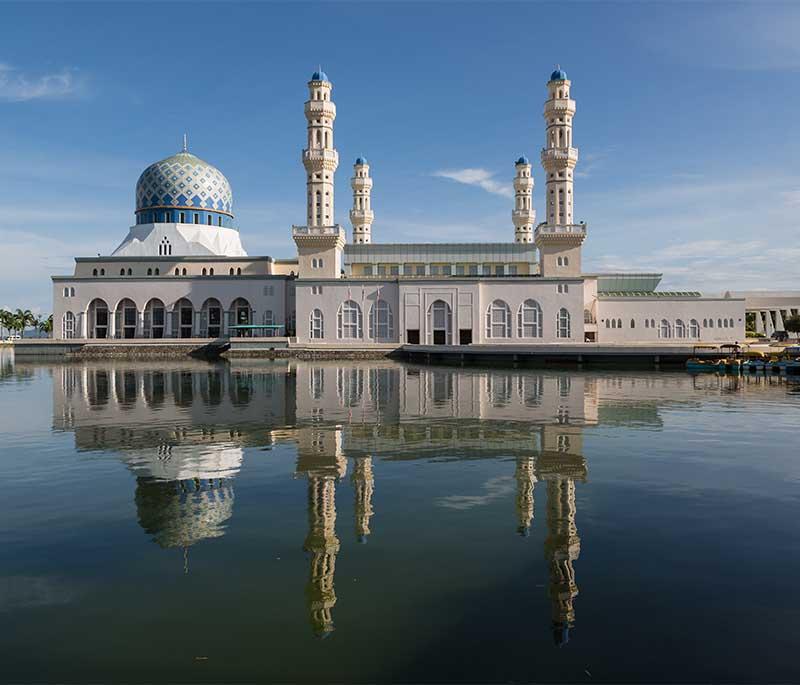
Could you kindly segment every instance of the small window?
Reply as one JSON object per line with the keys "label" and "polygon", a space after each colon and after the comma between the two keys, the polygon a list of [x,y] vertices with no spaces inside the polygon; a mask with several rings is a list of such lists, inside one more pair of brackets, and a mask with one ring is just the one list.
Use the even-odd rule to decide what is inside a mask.
{"label": "small window", "polygon": [[180,275],[180,271],[179,268],[175,268],[174,273],[175,277],[176,276]]}
{"label": "small window", "polygon": [[317,260],[316,258],[312,258],[312,268],[315,269],[317,268]]}
{"label": "small window", "polygon": [[234,269],[232,266],[229,270],[229,275],[232,276],[234,275]]}
{"label": "small window", "polygon": [[147,271],[147,275],[150,276],[152,275],[152,268],[148,268]]}
{"label": "small window", "polygon": [[185,223],[185,212],[180,212],[179,215],[179,219],[180,223]]}
{"label": "small window", "polygon": [[213,219],[211,215],[209,214],[207,217],[207,225],[212,225],[212,221]]}
{"label": "small window", "polygon": [[645,328],[649,328],[649,320],[647,319],[645,319]]}
{"label": "small window", "polygon": [[157,267],[154,272],[156,276],[160,275],[160,269]]}
{"label": "small window", "polygon": [[318,261],[318,264],[319,268],[323,268],[323,260],[321,257]]}
{"label": "small window", "polygon": [[237,275],[242,275],[242,270],[241,268],[237,268],[236,276]]}
{"label": "small window", "polygon": [[194,213],[194,224],[199,224],[200,222],[198,213]]}
{"label": "small window", "polygon": [[630,321],[630,328],[633,329],[635,328],[635,321],[636,320],[632,319]]}
{"label": "small window", "polygon": [[218,226],[221,227],[222,225],[222,216],[219,216],[218,219]]}
{"label": "small window", "polygon": [[207,274],[207,270],[204,266],[204,268],[202,268],[201,274],[202,276],[206,276]]}
{"label": "small window", "polygon": [[214,269],[213,267],[209,269],[209,275],[213,276],[214,274]]}
{"label": "small window", "polygon": [[96,269],[93,269],[93,276],[98,276],[98,269],[94,268]]}
{"label": "small window", "polygon": [[132,275],[132,270],[130,267],[127,271],[127,275],[130,276]]}
{"label": "small window", "polygon": [[63,291],[63,296],[65,297],[69,297],[69,288],[67,287],[65,287]]}
{"label": "small window", "polygon": [[121,269],[120,270],[120,276],[124,276],[125,274],[125,269],[123,268]]}
{"label": "small window", "polygon": [[183,268],[181,273],[185,276],[186,274],[187,276],[187,269],[185,268]]}
{"label": "small window", "polygon": [[104,276],[105,274],[105,269],[103,268],[101,268],[100,273],[101,276]]}

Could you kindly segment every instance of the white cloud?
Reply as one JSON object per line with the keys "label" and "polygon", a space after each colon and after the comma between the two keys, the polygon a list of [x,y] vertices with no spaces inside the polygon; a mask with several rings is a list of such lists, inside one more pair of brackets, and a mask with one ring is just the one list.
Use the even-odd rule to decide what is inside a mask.
{"label": "white cloud", "polygon": [[475,507],[488,505],[494,500],[506,498],[510,494],[514,492],[516,486],[512,477],[508,476],[492,477],[484,483],[483,488],[486,494],[480,495],[453,495],[440,498],[436,501],[436,505],[445,508],[460,510],[467,510]]}
{"label": "white cloud", "polygon": [[446,178],[463,184],[477,186],[490,193],[507,197],[513,197],[513,191],[510,184],[497,182],[494,177],[494,173],[482,168],[463,168],[465,169],[445,170],[440,170],[432,173],[434,177]]}
{"label": "white cloud", "polygon": [[36,75],[27,74],[7,64],[0,63],[0,100],[11,102],[21,102],[44,99],[61,99],[79,94],[83,83],[76,76],[74,72],[68,69]]}

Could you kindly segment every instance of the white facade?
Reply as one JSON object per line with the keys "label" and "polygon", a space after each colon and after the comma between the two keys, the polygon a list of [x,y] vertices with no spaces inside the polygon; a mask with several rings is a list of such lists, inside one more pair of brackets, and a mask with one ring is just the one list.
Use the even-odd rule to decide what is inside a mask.
{"label": "white facade", "polygon": [[[332,83],[321,69],[312,75],[304,108],[308,136],[302,154],[306,185],[306,224],[290,227],[298,251],[290,260],[247,256],[234,222],[232,189],[222,172],[185,149],[146,168],[136,185],[136,223],[112,255],[77,259],[73,275],[54,277],[54,338],[212,338],[230,335],[287,336],[299,344],[364,347],[372,344],[521,345],[571,343],[640,343],[733,342],[745,339],[744,297],[705,298],[698,293],[658,292],[659,274],[583,274],[581,261],[589,227],[574,220],[574,172],[578,159],[571,128],[576,109],[567,75],[558,68],[548,82],[544,108],[545,145],[541,152],[547,201],[545,221],[537,225],[532,196],[534,177],[526,156],[516,160],[512,217],[515,239],[502,243],[372,243],[372,180],[366,158],[357,157],[351,182],[353,241],[348,244],[345,230],[334,222],[334,175],[339,163],[332,132],[337,109],[331,99]],[[765,331],[781,326],[783,309],[762,324]]]}

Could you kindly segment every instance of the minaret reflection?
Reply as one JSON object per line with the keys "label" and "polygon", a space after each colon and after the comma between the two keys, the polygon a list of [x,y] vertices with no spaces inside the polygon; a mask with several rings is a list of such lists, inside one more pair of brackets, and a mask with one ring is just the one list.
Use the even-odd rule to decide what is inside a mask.
{"label": "minaret reflection", "polygon": [[336,507],[335,503],[336,483],[346,474],[346,461],[341,450],[341,429],[301,431],[298,443],[298,457],[297,472],[306,474],[308,481],[308,513],[309,529],[302,548],[311,555],[309,577],[305,591],[309,616],[314,634],[323,639],[334,631],[332,610],[337,601],[334,584],[336,558],[340,548],[340,542],[336,534]]}
{"label": "minaret reflection", "polygon": [[354,511],[355,515],[355,531],[357,540],[361,543],[367,543],[367,537],[370,533],[370,520],[373,514],[372,499],[374,488],[374,479],[372,469],[372,457],[367,457],[355,459],[355,465],[351,479],[355,495]]}
{"label": "minaret reflection", "polygon": [[548,536],[545,542],[545,554],[550,567],[550,586],[549,590],[552,606],[552,624],[554,641],[559,646],[569,642],[569,631],[574,626],[575,616],[573,601],[578,594],[573,563],[580,555],[580,541],[575,523],[575,480],[558,476],[547,482],[547,516]]}
{"label": "minaret reflection", "polygon": [[537,464],[537,475],[547,483],[547,535],[544,546],[545,556],[548,562],[550,575],[549,594],[551,601],[553,638],[556,645],[561,646],[568,642],[575,623],[575,613],[573,603],[578,591],[573,564],[580,554],[580,541],[576,525],[575,480],[585,481],[587,473],[585,460],[582,455],[582,428],[573,426],[558,425],[542,427],[542,454]]}
{"label": "minaret reflection", "polygon": [[534,516],[534,487],[538,479],[535,474],[535,468],[536,462],[534,457],[518,457],[516,461],[515,478],[517,486],[516,495],[516,504],[518,515],[518,526],[517,531],[520,535],[528,537]]}

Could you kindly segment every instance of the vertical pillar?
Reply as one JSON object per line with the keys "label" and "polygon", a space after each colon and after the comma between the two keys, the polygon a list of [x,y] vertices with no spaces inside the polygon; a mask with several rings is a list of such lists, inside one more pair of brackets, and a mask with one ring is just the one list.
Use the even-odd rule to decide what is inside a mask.
{"label": "vertical pillar", "polygon": [[764,334],[764,322],[762,317],[762,313],[759,311],[754,312],[755,325],[755,329],[756,333],[760,334]]}

